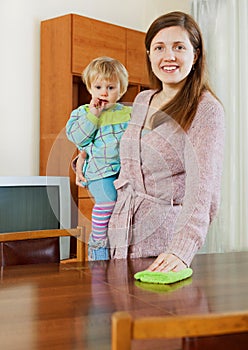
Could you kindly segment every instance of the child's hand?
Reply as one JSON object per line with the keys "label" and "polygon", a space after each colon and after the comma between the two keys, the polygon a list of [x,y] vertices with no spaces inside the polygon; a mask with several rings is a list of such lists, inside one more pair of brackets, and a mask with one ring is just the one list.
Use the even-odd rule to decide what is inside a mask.
{"label": "child's hand", "polygon": [[99,99],[97,98],[92,98],[89,105],[90,112],[96,116],[97,117],[99,117],[101,114],[105,106],[107,105],[108,101]]}
{"label": "child's hand", "polygon": [[82,182],[87,182],[87,181],[84,177],[82,171],[85,160],[87,156],[87,153],[85,151],[81,151],[76,162],[76,169],[75,167],[76,175],[76,183],[78,186],[85,187],[82,184]]}

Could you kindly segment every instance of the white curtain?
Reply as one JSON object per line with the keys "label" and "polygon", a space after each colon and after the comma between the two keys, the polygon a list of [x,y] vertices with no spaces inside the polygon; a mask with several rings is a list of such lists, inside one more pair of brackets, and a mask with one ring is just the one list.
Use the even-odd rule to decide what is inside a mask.
{"label": "white curtain", "polygon": [[200,26],[204,37],[207,56],[209,74],[213,89],[224,105],[226,118],[226,137],[224,169],[222,187],[222,201],[218,217],[211,226],[203,252],[222,252],[248,250],[248,231],[247,227],[248,219],[248,0],[192,0],[192,14]]}

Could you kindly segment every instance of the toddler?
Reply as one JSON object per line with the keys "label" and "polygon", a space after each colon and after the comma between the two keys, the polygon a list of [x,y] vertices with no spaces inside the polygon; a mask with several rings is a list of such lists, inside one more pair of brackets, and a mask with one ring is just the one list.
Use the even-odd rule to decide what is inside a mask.
{"label": "toddler", "polygon": [[74,143],[82,153],[82,157],[85,161],[82,169],[84,181],[82,184],[88,188],[94,198],[95,202],[92,213],[92,230],[88,244],[88,248],[89,260],[108,260],[109,256],[107,235],[108,223],[115,205],[117,195],[114,185],[114,181],[117,177],[120,169],[119,148],[119,142],[130,120],[131,108],[122,104],[117,102],[122,97],[126,91],[128,86],[128,73],[126,69],[118,60],[108,57],[100,57],[93,60],[85,69],[82,74],[82,79],[91,95],[91,100],[89,104],[82,105],[73,111],[66,125],[66,131],[68,139]]}

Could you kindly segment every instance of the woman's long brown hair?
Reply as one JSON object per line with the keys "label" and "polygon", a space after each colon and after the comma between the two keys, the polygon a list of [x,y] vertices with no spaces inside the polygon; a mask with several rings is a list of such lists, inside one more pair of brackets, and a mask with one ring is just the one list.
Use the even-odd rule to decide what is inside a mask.
{"label": "woman's long brown hair", "polygon": [[161,16],[154,21],[149,28],[145,38],[145,44],[147,52],[147,64],[148,72],[151,84],[151,87],[160,91],[162,90],[162,83],[154,74],[152,70],[149,55],[151,42],[157,33],[162,29],[174,26],[179,26],[188,32],[189,38],[195,52],[198,51],[198,58],[186,79],[185,83],[181,89],[172,100],[162,107],[160,113],[155,113],[152,118],[152,127],[155,128],[164,122],[170,115],[184,130],[188,130],[195,116],[198,104],[203,91],[208,90],[215,96],[209,85],[207,80],[206,63],[206,59],[203,44],[202,35],[198,25],[191,16],[182,12],[176,11]]}

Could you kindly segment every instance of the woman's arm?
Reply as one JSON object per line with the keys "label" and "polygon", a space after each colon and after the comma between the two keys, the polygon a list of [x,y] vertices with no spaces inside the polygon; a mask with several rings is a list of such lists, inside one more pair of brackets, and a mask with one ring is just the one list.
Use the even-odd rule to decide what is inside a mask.
{"label": "woman's arm", "polygon": [[201,105],[194,121],[185,138],[184,162],[186,175],[185,190],[181,213],[178,217],[175,228],[174,236],[170,243],[166,252],[160,255],[148,269],[158,271],[178,270],[190,265],[193,258],[196,253],[202,246],[205,240],[210,224],[217,213],[220,201],[221,179],[223,162],[224,140],[224,114],[223,109],[219,102],[207,99],[207,101]]}
{"label": "woman's arm", "polygon": [[176,255],[189,266],[194,256],[204,243],[209,227],[219,208],[221,188],[221,181],[224,153],[224,112],[220,103],[212,98],[206,96],[206,100],[201,104],[191,127],[186,135],[185,143],[184,158],[186,176],[185,191],[181,212],[176,223],[174,236],[168,247],[168,251]]}

